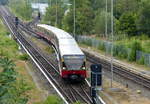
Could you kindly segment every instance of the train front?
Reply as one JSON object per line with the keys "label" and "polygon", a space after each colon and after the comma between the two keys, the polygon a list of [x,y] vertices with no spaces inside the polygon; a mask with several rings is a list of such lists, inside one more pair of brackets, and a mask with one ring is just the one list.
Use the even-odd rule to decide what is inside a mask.
{"label": "train front", "polygon": [[63,78],[67,78],[68,80],[68,78],[72,80],[80,80],[78,81],[85,79],[87,75],[86,72],[86,59],[84,55],[84,54],[82,55],[64,55],[62,61],[62,71],[61,73]]}

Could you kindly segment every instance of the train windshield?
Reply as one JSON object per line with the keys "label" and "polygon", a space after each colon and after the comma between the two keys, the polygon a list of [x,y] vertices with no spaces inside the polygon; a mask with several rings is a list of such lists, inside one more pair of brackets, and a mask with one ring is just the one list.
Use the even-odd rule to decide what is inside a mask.
{"label": "train windshield", "polygon": [[64,57],[64,61],[66,66],[68,70],[81,70],[81,68],[84,62],[85,56],[83,55],[65,55]]}

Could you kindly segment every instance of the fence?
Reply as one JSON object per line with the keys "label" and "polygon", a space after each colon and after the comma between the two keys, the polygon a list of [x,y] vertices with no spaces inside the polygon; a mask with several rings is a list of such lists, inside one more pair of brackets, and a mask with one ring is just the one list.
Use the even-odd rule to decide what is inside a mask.
{"label": "fence", "polygon": [[76,38],[79,43],[87,45],[93,47],[97,49],[102,50],[106,52],[106,54],[111,54],[111,50],[112,44],[113,46],[113,55],[118,57],[121,58],[129,60],[136,59],[133,61],[139,62],[137,63],[143,64],[150,67],[150,55],[149,53],[145,53],[141,51],[138,51],[137,49],[136,54],[135,56],[132,56],[132,49],[128,48],[127,48],[123,45],[117,45],[115,44],[113,45],[111,42],[105,41],[100,40],[86,36],[77,36]]}

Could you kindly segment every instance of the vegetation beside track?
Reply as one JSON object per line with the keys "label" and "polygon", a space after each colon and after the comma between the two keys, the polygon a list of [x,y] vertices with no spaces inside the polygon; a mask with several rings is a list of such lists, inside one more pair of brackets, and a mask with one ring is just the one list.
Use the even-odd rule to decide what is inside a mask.
{"label": "vegetation beside track", "polygon": [[27,84],[26,80],[19,74],[17,70],[18,66],[15,66],[15,63],[20,60],[18,60],[19,53],[18,50],[18,46],[15,41],[9,38],[9,32],[7,31],[2,23],[2,21],[0,21],[0,90],[0,103],[3,104],[16,104],[20,103],[24,104],[27,103],[29,98],[27,94],[27,91],[29,91],[31,87]]}
{"label": "vegetation beside track", "polygon": [[29,21],[30,20],[31,20],[32,15],[32,11],[31,4],[29,4],[27,0],[9,0],[9,3],[8,4],[11,9],[12,12],[17,16],[23,20]]}
{"label": "vegetation beside track", "polygon": [[[0,103],[3,104],[27,104],[27,103],[31,104],[41,102],[38,104],[50,104],[46,102],[53,102],[55,103],[51,103],[54,104],[57,102],[56,104],[60,104],[60,100],[57,99],[60,99],[54,96],[51,96],[47,98],[45,102],[44,99],[46,99],[41,96],[44,92],[38,89],[34,83],[32,78],[27,71],[28,62],[27,61],[29,57],[27,54],[20,54],[17,43],[12,39],[10,38],[9,33],[6,28],[3,24],[1,20],[0,21],[0,90]],[[52,99],[52,101],[49,100]]]}
{"label": "vegetation beside track", "polygon": [[[126,0],[116,0],[116,2],[114,2],[114,43],[115,45],[113,55],[121,59],[126,59],[131,62],[137,62],[137,64],[142,64],[149,66],[150,64],[150,60],[144,57],[150,53],[150,24],[149,26],[150,16],[149,12],[150,10],[150,1],[148,0],[134,0],[130,1]],[[99,41],[102,41],[107,40],[109,43],[112,39],[111,32],[111,0],[107,0],[108,2],[107,6],[108,8],[107,12],[104,10],[106,10],[105,5],[106,7],[106,0],[97,1],[95,0],[76,0],[75,10],[76,18],[76,35],[88,36],[93,39],[93,35],[97,41],[99,38],[104,39]],[[63,1],[59,0],[57,6],[58,12],[59,14],[57,23],[57,27],[65,30],[71,33],[73,33],[74,29],[74,2],[71,0]],[[56,14],[55,16],[56,5],[55,0],[51,0],[51,6],[48,7],[46,13],[43,17],[45,17],[41,20],[45,22],[42,22],[48,24],[55,26],[56,26]],[[104,44],[103,45],[99,45],[99,49],[105,51],[106,51]],[[106,28],[105,23],[106,17],[107,15],[107,34],[104,32],[106,32]],[[92,42],[91,43],[88,39],[86,43],[86,45],[91,46]],[[131,52],[127,52],[130,47]],[[138,50],[139,55],[135,55]],[[110,51],[109,54],[111,51],[111,47],[108,47]],[[138,57],[138,60],[135,59]]]}

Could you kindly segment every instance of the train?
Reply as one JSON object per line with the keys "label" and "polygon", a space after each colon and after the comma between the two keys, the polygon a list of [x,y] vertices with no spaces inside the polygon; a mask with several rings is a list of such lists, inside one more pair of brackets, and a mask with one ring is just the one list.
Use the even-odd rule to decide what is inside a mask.
{"label": "train", "polygon": [[43,24],[37,24],[36,27],[39,32],[38,33],[39,36],[44,38],[52,43],[56,50],[58,63],[59,65],[59,71],[62,78],[65,79],[79,80],[84,80],[87,76],[86,61],[86,57],[85,55],[79,47],[77,43],[73,37],[68,33],[63,30],[49,25]]}

